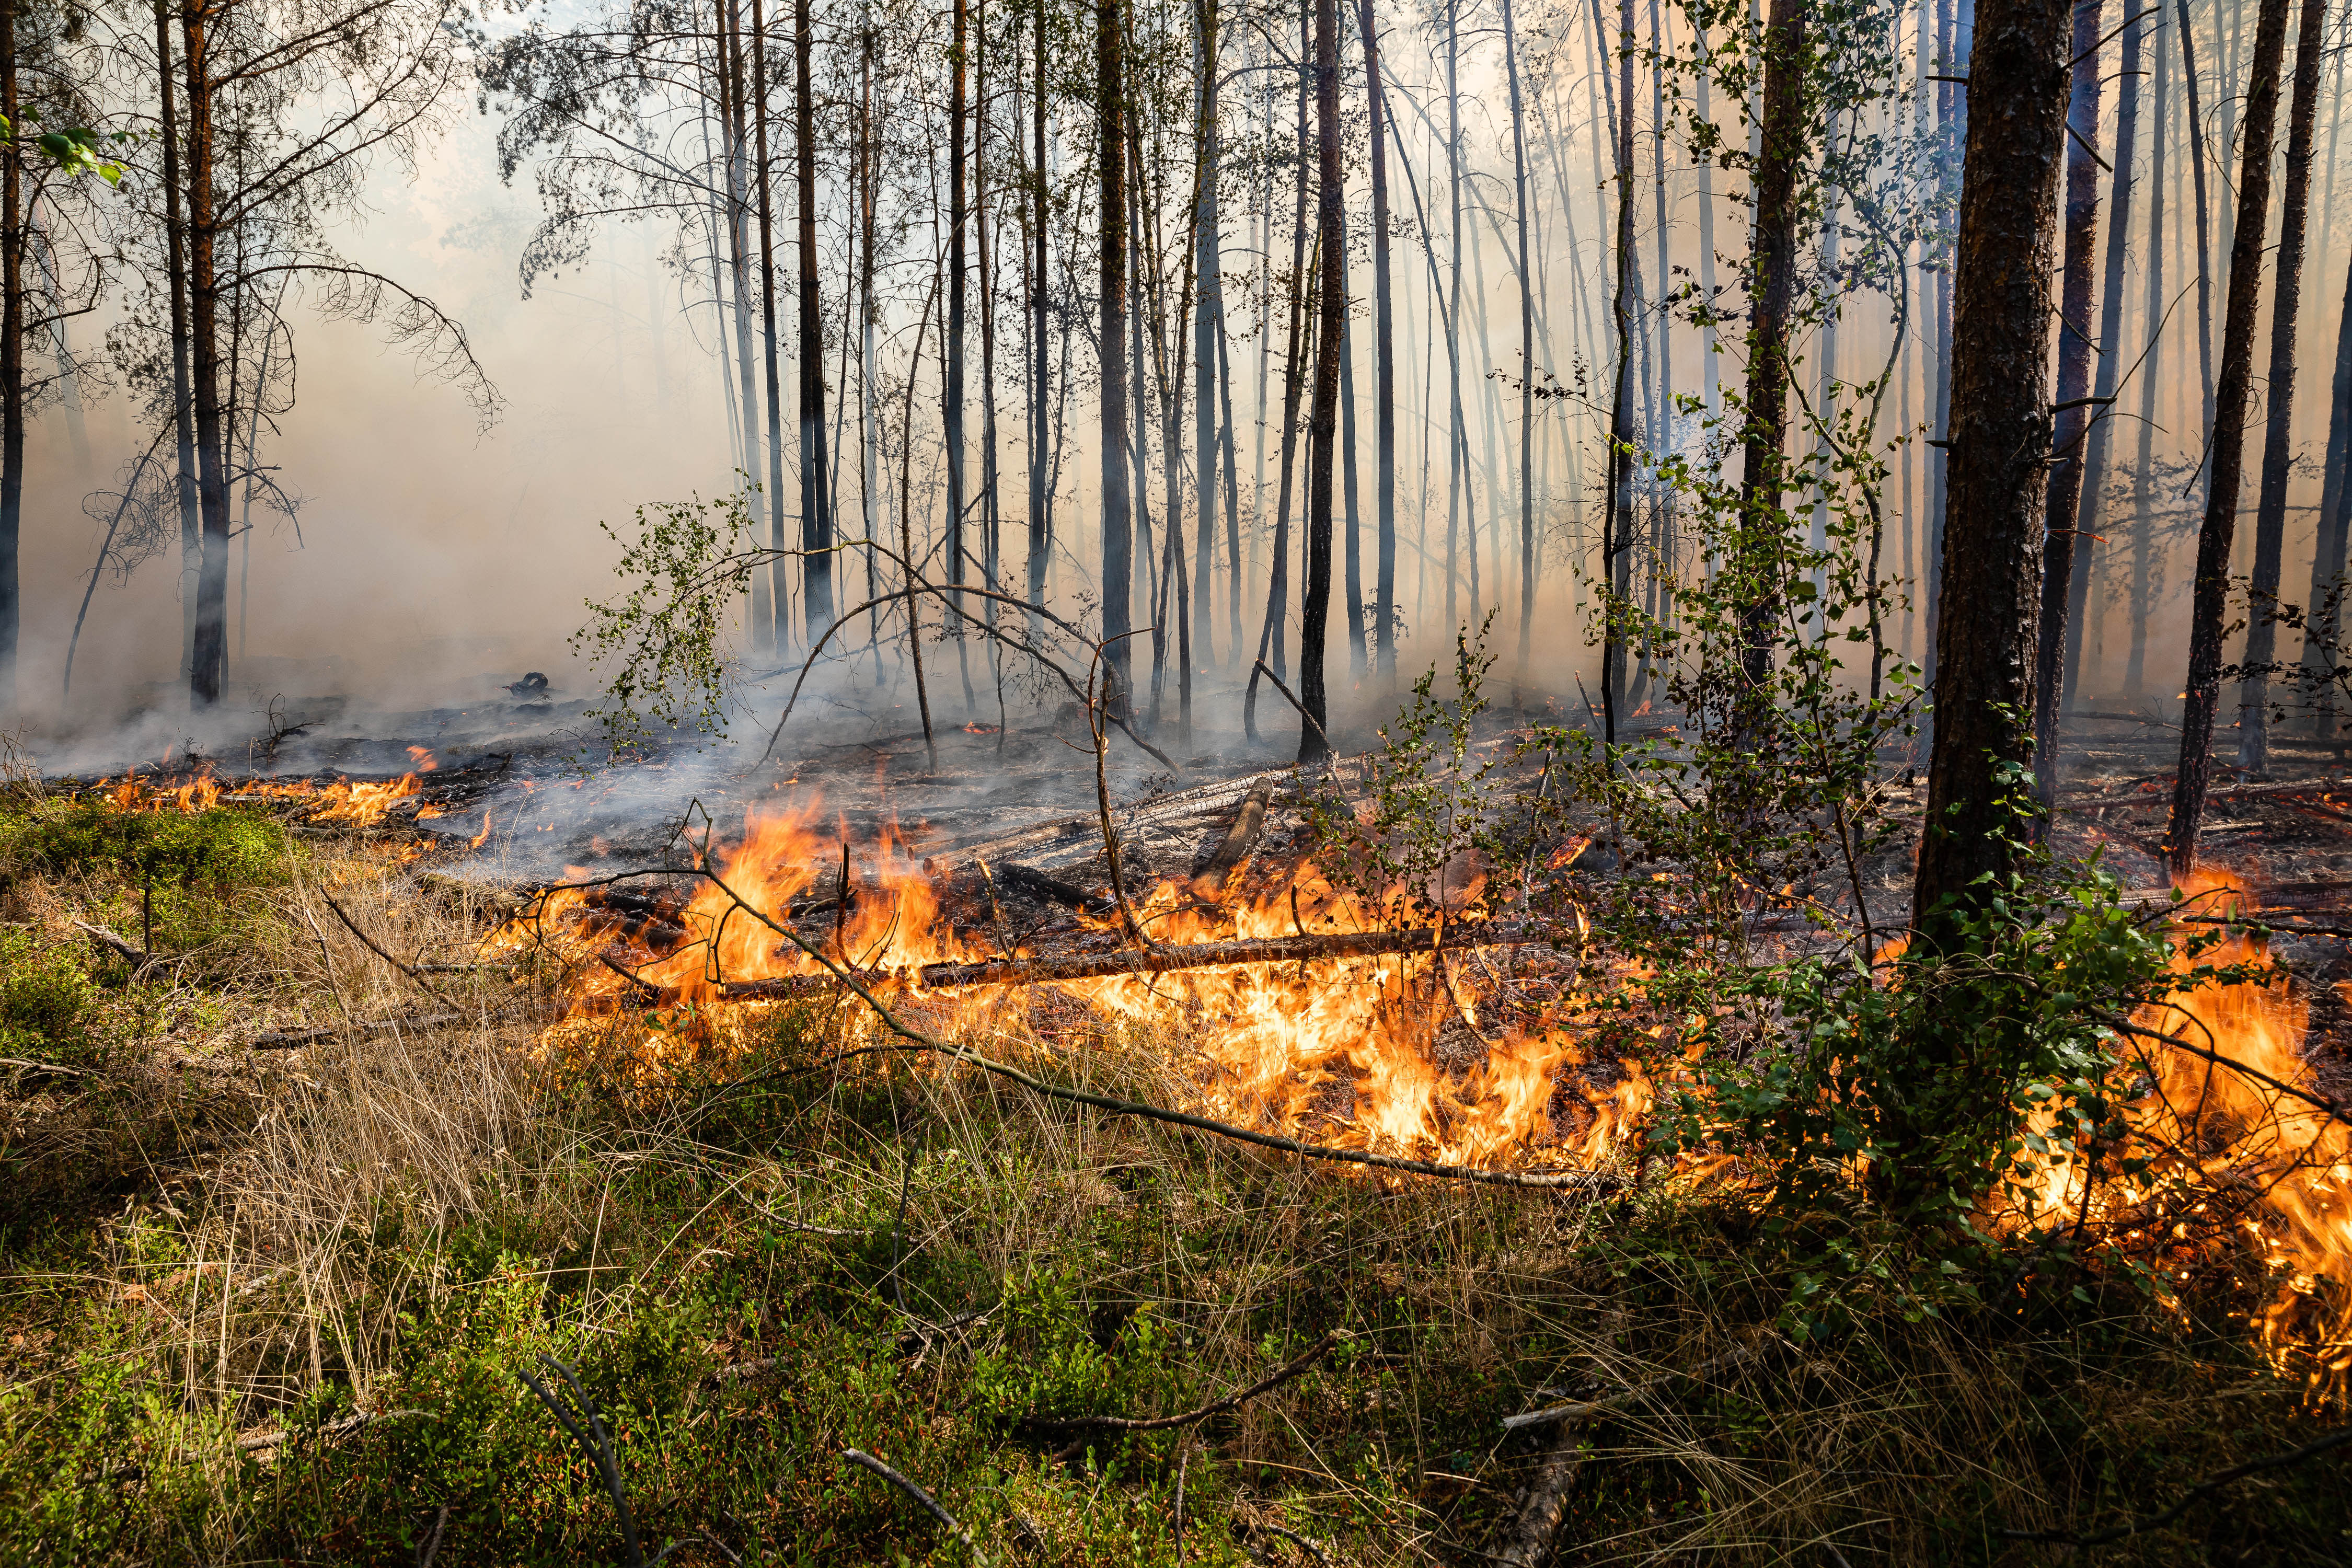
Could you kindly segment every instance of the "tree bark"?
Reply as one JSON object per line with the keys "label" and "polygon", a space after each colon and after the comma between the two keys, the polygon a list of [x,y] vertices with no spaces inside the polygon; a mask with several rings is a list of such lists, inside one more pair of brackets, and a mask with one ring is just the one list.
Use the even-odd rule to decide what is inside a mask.
{"label": "tree bark", "polygon": [[2247,634],[2239,705],[2240,765],[2252,773],[2267,773],[2268,674],[2276,651],[2276,621],[2290,465],[2294,455],[2293,416],[2302,267],[2305,260],[2326,0],[2303,0],[2291,102],[2281,233],[2276,255],[2266,401],[2267,426],[2261,470]]}
{"label": "tree bark", "polygon": [[1125,203],[1126,113],[1119,0],[1095,0],[1097,142],[1100,207],[1098,307],[1102,485],[1102,629],[1113,683],[1108,704],[1111,711],[1125,714],[1132,687],[1132,663],[1128,637],[1132,626],[1133,570],[1128,447]]}
{"label": "tree bark", "polygon": [[1772,675],[1774,622],[1780,615],[1784,523],[1780,513],[1789,379],[1789,318],[1794,293],[1798,217],[1796,174],[1805,155],[1803,79],[1806,52],[1806,0],[1772,0],[1764,42],[1765,68],[1759,153],[1752,184],[1755,216],[1748,285],[1750,294],[1738,567],[1747,598],[1741,612],[1743,675],[1753,722],[1765,718],[1760,707]]}
{"label": "tree bark", "polygon": [[1217,340],[1222,310],[1221,223],[1218,185],[1222,169],[1219,109],[1218,0],[1198,0],[1196,57],[1199,74],[1197,134],[1202,169],[1195,212],[1196,292],[1193,321],[1196,530],[1192,634],[1203,662],[1213,658],[1213,568],[1217,482]]}
{"label": "tree bark", "polygon": [[[969,43],[969,0],[953,0],[949,68],[950,86],[949,211],[947,314],[942,370],[942,425],[946,489],[946,579],[950,585],[963,583],[966,570],[965,521],[966,495],[964,406],[967,198],[965,155],[967,110],[965,75]],[[946,616],[948,632],[957,642],[960,668],[965,658],[961,613]],[[967,713],[973,701],[968,667],[962,672]],[[950,602],[955,612],[961,612],[963,598],[950,590]]]}
{"label": "tree bark", "polygon": [[202,555],[191,377],[184,223],[183,214],[179,139],[182,132],[174,107],[173,58],[169,28],[170,7],[165,0],[156,0],[155,16],[159,88],[159,129],[165,214],[166,260],[170,318],[176,464],[174,472],[181,531],[180,590],[183,616],[179,673],[185,679],[191,671]]}
{"label": "tree bark", "polygon": [[[26,228],[23,215],[22,148],[12,143],[0,152],[0,712],[16,709],[16,669],[22,618],[19,557],[24,468],[25,426],[23,260]],[[17,0],[0,0],[0,110],[17,132],[22,131],[16,39]]]}
{"label": "tree bark", "polygon": [[831,626],[835,613],[833,574],[834,521],[826,476],[821,299],[818,262],[815,121],[812,73],[813,30],[811,0],[794,0],[795,97],[799,270],[800,472],[803,522],[804,631],[812,646]]}
{"label": "tree bark", "polygon": [[2332,739],[2336,725],[2332,671],[2342,661],[2338,647],[2342,623],[2341,594],[2352,523],[2352,483],[2347,483],[2347,468],[2352,468],[2352,268],[2347,268],[2344,310],[2340,318],[2322,501],[2310,594],[2311,619],[2301,658],[2306,681],[2316,686],[2320,694],[2314,716],[2316,734]]}
{"label": "tree bark", "polygon": [[191,706],[201,710],[215,707],[220,700],[226,655],[226,608],[229,509],[219,357],[219,293],[215,266],[216,222],[215,212],[213,86],[209,74],[209,29],[215,12],[206,0],[183,0],[182,17],[186,96],[191,357],[203,556],[198,586],[198,609],[190,671]]}
{"label": "tree bark", "polygon": [[2064,649],[2076,559],[2086,439],[2093,410],[2087,404],[2095,354],[2113,347],[2090,338],[2098,201],[2099,66],[2104,0],[2078,0],[2074,14],[2064,212],[2062,290],[2053,460],[2046,485],[2046,524],[2037,657],[2034,742],[2036,797],[2046,814],[2055,805],[2060,725],[2065,696]]}
{"label": "tree bark", "polygon": [[2210,447],[2209,488],[2198,546],[2180,754],[2165,849],[2176,879],[2194,870],[2210,773],[2211,732],[2219,700],[2224,614],[2241,480],[2263,245],[2267,223],[2280,72],[2285,35],[2286,0],[2263,0],[2246,97],[2238,203]]}
{"label": "tree bark", "polygon": [[2064,153],[2071,8],[2066,0],[1983,0],[1969,70],[1970,100],[1956,258],[1943,595],[1968,613],[1939,616],[1927,809],[1914,890],[1914,928],[1933,946],[1946,941],[1954,916],[1998,895],[2011,867],[2018,826],[2011,771],[2031,763],[2037,625],[2051,416],[2047,374],[2058,183]]}
{"label": "tree bark", "polygon": [[2165,292],[2165,184],[2168,132],[2170,54],[2168,28],[2158,28],[2152,123],[2149,192],[2150,217],[2143,321],[2149,342],[2145,363],[2139,368],[2140,401],[2137,454],[2132,484],[2132,558],[2128,616],[2129,637],[2124,688],[2126,695],[2137,699],[2143,688],[2152,582],[2154,519],[2149,514],[2155,489],[2151,477],[2154,438],[2163,366],[2160,326],[2169,307]]}
{"label": "tree bark", "polygon": [[2189,136],[2197,251],[2197,331],[2202,394],[2202,417],[2200,429],[2209,437],[2215,428],[2216,397],[2211,318],[2210,221],[2207,186],[2207,162],[2192,26],[2188,0],[2176,0],[2187,101],[2187,125]]}
{"label": "tree bark", "polygon": [[1501,16],[1511,119],[1521,327],[1519,475],[1519,562],[1521,580],[1518,650],[1519,679],[1524,680],[1531,669],[1531,643],[1536,586],[1532,460],[1535,445],[1534,285],[1529,255],[1529,215],[1523,103],[1512,0],[1501,0]]}
{"label": "tree bark", "polygon": [[1339,85],[1337,0],[1314,0],[1314,50],[1318,180],[1319,317],[1308,451],[1306,582],[1303,601],[1300,695],[1305,712],[1297,755],[1302,765],[1318,762],[1329,754],[1325,667],[1331,582],[1336,442],[1340,361],[1348,308],[1343,169]]}
{"label": "tree bark", "polygon": [[[1632,0],[1620,0],[1619,85],[1615,126],[1617,204],[1614,264],[1613,313],[1615,360],[1608,450],[1608,489],[1605,501],[1601,574],[1605,595],[1601,658],[1601,698],[1604,745],[1615,745],[1619,689],[1622,681],[1624,652],[1616,597],[1621,593],[1620,563],[1624,552],[1631,487],[1631,370],[1633,333],[1629,293],[1634,267],[1632,118],[1633,44]],[[1598,0],[1593,0],[1597,32],[1599,22]]]}

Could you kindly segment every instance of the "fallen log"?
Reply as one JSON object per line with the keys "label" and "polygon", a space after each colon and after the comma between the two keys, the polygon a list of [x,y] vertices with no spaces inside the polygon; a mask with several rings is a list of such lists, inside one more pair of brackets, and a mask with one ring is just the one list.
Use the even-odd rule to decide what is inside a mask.
{"label": "fallen log", "polygon": [[424,1029],[466,1021],[463,1015],[452,1013],[361,1022],[346,1025],[320,1026],[293,1030],[268,1031],[257,1036],[248,1043],[253,1049],[293,1049],[345,1033],[386,1033],[404,1028]]}
{"label": "fallen log", "polygon": [[[910,971],[857,972],[857,979],[870,985],[902,980],[926,989],[1046,984],[1135,973],[1162,973],[1200,968],[1390,955],[1403,953],[1528,944],[1543,940],[1535,936],[1500,934],[1480,927],[1447,929],[1442,935],[1433,928],[1393,931],[1344,932],[1125,950],[1041,959],[932,963]],[[773,999],[815,993],[835,984],[830,974],[811,974],[725,983],[720,994],[728,1000]]]}
{"label": "fallen log", "polygon": [[995,869],[1003,881],[1018,891],[1083,912],[1108,914],[1116,911],[1116,904],[1108,896],[1078,887],[1017,862],[1002,862]]}

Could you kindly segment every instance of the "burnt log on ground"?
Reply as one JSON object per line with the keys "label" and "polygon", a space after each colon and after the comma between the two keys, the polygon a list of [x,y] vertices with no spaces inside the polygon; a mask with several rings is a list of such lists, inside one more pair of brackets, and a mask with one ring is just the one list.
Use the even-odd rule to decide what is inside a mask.
{"label": "burnt log on ground", "polygon": [[1196,896],[1213,899],[1221,893],[1226,881],[1263,834],[1271,795],[1271,781],[1262,780],[1249,789],[1220,842],[1192,883]]}
{"label": "burnt log on ground", "polygon": [[[877,984],[899,979],[929,989],[1045,984],[1139,973],[1161,973],[1212,967],[1366,957],[1528,944],[1543,939],[1521,934],[1505,934],[1475,927],[1317,934],[1147,948],[1046,958],[933,963],[911,970],[860,972],[860,981]],[[720,994],[730,1000],[778,999],[819,993],[838,983],[828,973],[724,983]]]}

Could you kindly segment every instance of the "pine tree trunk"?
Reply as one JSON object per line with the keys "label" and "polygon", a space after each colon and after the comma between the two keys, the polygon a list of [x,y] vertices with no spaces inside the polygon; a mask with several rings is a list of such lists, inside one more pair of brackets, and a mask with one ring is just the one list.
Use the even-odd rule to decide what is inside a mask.
{"label": "pine tree trunk", "polygon": [[1376,669],[1382,676],[1394,676],[1396,631],[1395,570],[1395,387],[1392,306],[1386,150],[1389,119],[1381,75],[1377,26],[1372,0],[1359,0],[1365,63],[1369,120],[1368,149],[1370,186],[1375,322],[1375,486],[1377,518],[1377,560],[1372,635]]}
{"label": "pine tree trunk", "polygon": [[2052,433],[2048,372],[2059,178],[2065,152],[2071,6],[2063,0],[1983,0],[1969,70],[1970,95],[1984,111],[1969,117],[1956,253],[1944,595],[1967,613],[1940,616],[1927,822],[1915,879],[1913,925],[1931,945],[1946,939],[1950,913],[2000,895],[2012,863],[2015,826],[2005,771],[2029,763],[2047,488],[2042,468]]}
{"label": "pine tree trunk", "polygon": [[[226,610],[229,516],[225,416],[220,399],[219,298],[215,259],[216,234],[214,186],[214,101],[208,54],[209,30],[215,12],[204,0],[184,0],[182,17],[187,107],[186,130],[189,229],[189,281],[192,374],[203,555],[198,588],[198,609],[190,677],[192,707],[209,710],[220,700],[226,658]],[[18,297],[13,283],[6,289],[11,301]]]}
{"label": "pine tree trunk", "polygon": [[1222,166],[1219,125],[1217,0],[1198,0],[1196,48],[1199,90],[1197,137],[1202,168],[1195,215],[1196,291],[1193,322],[1196,525],[1192,636],[1203,662],[1213,659],[1213,577],[1219,437],[1217,420],[1217,345],[1222,311],[1221,223],[1218,185]]}
{"label": "pine tree trunk", "polygon": [[2317,689],[2315,720],[2315,734],[2333,740],[2337,726],[2333,670],[2344,661],[2338,645],[2343,619],[2341,604],[2348,542],[2352,535],[2352,267],[2348,267],[2332,387],[2332,401],[2323,489],[2310,595],[2310,631],[2306,634],[2302,658],[2305,681]]}
{"label": "pine tree trunk", "polygon": [[1351,676],[1360,677],[1368,666],[1365,617],[1362,588],[1359,480],[1357,457],[1359,447],[1353,365],[1353,351],[1351,317],[1343,316],[1339,363],[1339,465],[1342,514],[1339,524],[1344,541],[1345,603]]}
{"label": "pine tree trunk", "polygon": [[2132,478],[2132,531],[2128,647],[2124,689],[2126,697],[2138,698],[2143,687],[2152,581],[2154,518],[2149,514],[2155,489],[2151,479],[2154,433],[2158,416],[2158,395],[2163,378],[2161,324],[2169,307],[2165,291],[2165,185],[2169,125],[2170,29],[2158,28],[2154,79],[2149,191],[2150,219],[2147,255],[2147,284],[2142,318],[2149,344],[2145,363],[2139,367],[2140,400],[2137,451]]}
{"label": "pine tree trunk", "polygon": [[[16,710],[16,669],[22,617],[19,558],[24,470],[25,426],[23,260],[26,235],[23,210],[21,148],[7,144],[0,152],[0,712]],[[13,129],[21,126],[16,36],[16,0],[0,0],[0,110]],[[218,674],[214,675],[214,696],[217,697]]]}
{"label": "pine tree trunk", "polygon": [[[1049,422],[1050,349],[1048,291],[1048,187],[1046,169],[1046,124],[1048,92],[1046,30],[1042,15],[1033,17],[1033,163],[1029,174],[1034,216],[1031,227],[1034,251],[1031,264],[1030,306],[1032,316],[1033,404],[1028,416],[1030,429],[1030,468],[1026,585],[1028,603],[1042,609],[1045,601],[1050,554],[1049,481],[1047,433]],[[1033,639],[1043,635],[1043,620],[1032,614],[1029,629]]]}
{"label": "pine tree trunk", "polygon": [[[2080,692],[2087,621],[2095,613],[2089,605],[2092,557],[2105,536],[2109,511],[2107,497],[2117,425],[2113,402],[2126,357],[2122,340],[2126,272],[2137,156],[2142,47],[2140,21],[2135,13],[2123,26],[2116,145],[2104,262],[2094,395],[2100,400],[2087,409],[2092,422],[2088,436],[2074,567],[2067,601],[2063,690],[2071,700]],[[2054,754],[2038,757],[2039,767],[2054,775]]]}
{"label": "pine tree trunk", "polygon": [[[1632,109],[1633,47],[1632,0],[1620,0],[1619,84],[1615,121],[1617,205],[1614,266],[1615,367],[1609,436],[1608,479],[1601,553],[1601,581],[1612,598],[1623,593],[1622,574],[1630,510],[1632,419],[1632,358],[1634,334],[1630,297],[1634,265]],[[1624,648],[1617,604],[1604,605],[1601,675],[1604,744],[1615,745],[1618,700],[1623,679]]]}
{"label": "pine tree trunk", "polygon": [[2263,0],[2246,97],[2238,205],[2210,454],[2210,479],[2197,555],[2180,755],[2165,850],[2176,879],[2194,869],[2211,762],[2210,743],[2219,695],[2228,579],[2241,483],[2263,244],[2269,206],[2280,69],[2284,52],[2287,0]]}
{"label": "pine tree trunk", "polygon": [[794,0],[796,170],[798,203],[800,432],[800,473],[803,521],[804,632],[812,646],[831,626],[835,615],[833,569],[834,521],[826,476],[821,301],[818,259],[815,121],[812,73],[813,37],[811,0]]}
{"label": "pine tree trunk", "polygon": [[1098,301],[1102,487],[1101,563],[1102,628],[1110,676],[1107,708],[1115,714],[1128,712],[1132,688],[1132,660],[1129,637],[1132,625],[1133,569],[1129,467],[1125,207],[1126,113],[1119,0],[1095,0],[1097,142],[1100,232]]}
{"label": "pine tree trunk", "polygon": [[2192,26],[2188,0],[2176,0],[2181,43],[2193,184],[2197,268],[2197,331],[2202,394],[2202,416],[2199,430],[2209,437],[2215,428],[2216,392],[2213,355],[2210,220],[2207,187],[2207,162]]}
{"label": "pine tree trunk", "polygon": [[155,14],[159,87],[159,129],[165,214],[167,282],[169,299],[175,444],[175,487],[180,523],[181,554],[180,588],[183,619],[179,675],[184,680],[190,675],[202,554],[191,376],[185,246],[180,162],[181,127],[174,108],[173,59],[166,0],[156,0]]}
{"label": "pine tree trunk", "polygon": [[1749,268],[1750,306],[1738,569],[1751,597],[1742,609],[1744,679],[1750,692],[1747,722],[1760,723],[1771,674],[1785,538],[1780,510],[1789,384],[1789,318],[1794,295],[1798,225],[1797,173],[1805,156],[1803,80],[1806,52],[1806,0],[1773,0],[1764,38],[1765,75],[1760,149],[1752,185],[1755,218]]}
{"label": "pine tree trunk", "polygon": [[1523,99],[1511,0],[1502,0],[1501,13],[1511,118],[1521,326],[1519,473],[1520,617],[1518,649],[1519,678],[1524,680],[1531,670],[1531,641],[1536,586],[1532,460],[1535,443],[1534,286],[1529,256],[1529,216]]}
{"label": "pine tree trunk", "polygon": [[1337,0],[1314,0],[1315,90],[1318,179],[1319,321],[1309,433],[1306,560],[1299,693],[1305,710],[1297,755],[1302,765],[1318,762],[1329,753],[1325,668],[1331,580],[1337,409],[1348,302],[1343,174],[1339,85]]}
{"label": "pine tree trunk", "polygon": [[2289,473],[2294,452],[2293,416],[2302,266],[2305,258],[2326,0],[2303,0],[2289,121],[2289,137],[2271,321],[2272,339],[2266,397],[2266,432],[2261,469],[2247,633],[2239,704],[2240,766],[2257,774],[2267,772],[2269,668],[2276,655],[2276,623]]}
{"label": "pine tree trunk", "polygon": [[[947,507],[945,576],[950,585],[964,583],[967,567],[965,538],[966,487],[964,407],[967,194],[965,155],[966,122],[966,59],[969,44],[969,0],[953,0],[949,68],[950,85],[949,210],[947,311],[942,373],[942,422]],[[944,626],[956,642],[968,713],[973,704],[962,633],[961,594],[951,592]]]}
{"label": "pine tree trunk", "polygon": [[[752,207],[747,163],[751,142],[740,0],[726,0],[719,9],[717,45],[720,94],[720,121],[724,139],[729,279],[732,310],[732,332],[741,421],[739,483],[748,489],[761,472],[761,404],[756,386],[752,342],[753,289],[751,279],[751,229]],[[752,574],[749,614],[751,647],[758,652],[776,647],[776,606],[771,602],[769,574]]]}
{"label": "pine tree trunk", "polygon": [[2055,803],[2061,721],[2066,695],[2063,658],[2077,546],[2077,531],[2091,407],[2087,405],[2095,348],[2091,337],[2097,205],[2102,0],[2078,0],[2074,14],[2063,233],[2063,269],[2053,461],[2046,486],[2046,531],[2035,679],[2034,752],[2036,796],[2046,813]]}

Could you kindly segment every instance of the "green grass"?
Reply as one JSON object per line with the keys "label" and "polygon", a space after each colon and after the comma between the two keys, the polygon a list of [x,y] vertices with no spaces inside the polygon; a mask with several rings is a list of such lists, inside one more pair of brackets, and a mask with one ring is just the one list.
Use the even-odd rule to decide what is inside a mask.
{"label": "green grass", "polygon": [[[133,1092],[164,1039],[80,949],[43,940],[29,919],[0,943],[0,1024],[61,1052],[73,1029],[115,1029],[100,1086],[19,1085],[7,1110],[21,1121],[61,1098],[148,1155],[91,1164],[98,1196],[52,1160],[50,1198],[8,1229],[0,1316],[0,1561],[414,1563],[433,1541],[438,1564],[621,1563],[617,1513],[587,1459],[523,1384],[552,1356],[574,1369],[602,1414],[647,1555],[690,1536],[671,1561],[808,1563],[963,1563],[969,1553],[911,1500],[840,1458],[859,1447],[929,1487],[993,1563],[1175,1564],[1181,1487],[1185,1563],[1307,1563],[1292,1533],[1337,1563],[1480,1563],[1533,1472],[1542,1438],[1504,1436],[1502,1415],[1693,1367],[1775,1324],[1790,1289],[1742,1205],[1658,1179],[1608,1198],[1377,1180],[1040,1101],[986,1078],[883,1053],[857,1017],[808,1009],[752,1019],[647,1079],[640,1020],[613,1019],[533,1057],[534,991],[485,992],[479,1027],[324,1045],[231,1087]],[[1921,1322],[1868,1310],[1822,1343],[1780,1345],[1701,1384],[1680,1379],[1585,1430],[1564,1562],[2027,1564],[2071,1559],[1999,1531],[2103,1527],[2170,1505],[2201,1477],[2328,1429],[2270,1373],[2242,1327],[2262,1280],[2217,1267],[2160,1301],[2123,1278],[2079,1271],[1990,1295],[1998,1309]],[[2352,1508],[2333,1458],[2244,1481],[2089,1561],[2191,1564],[2348,1561]],[[408,984],[293,902],[321,868],[284,851],[265,874],[210,879],[277,954],[269,995],[332,984],[356,1016],[416,1005]],[[1014,1016],[994,1044],[1063,1079],[1161,1101],[1181,1093],[1170,1040],[1113,1033],[1025,1048]],[[1253,1382],[1334,1330],[1339,1345],[1302,1376],[1184,1430],[1100,1438],[1066,1461],[1040,1418],[1185,1412]],[[445,951],[460,918],[385,881],[364,915],[397,951]],[[23,871],[16,898],[120,899],[136,858]],[[182,983],[182,1049],[263,990]],[[316,1427],[354,1410],[404,1413],[336,1437],[240,1447],[257,1435]]]}

